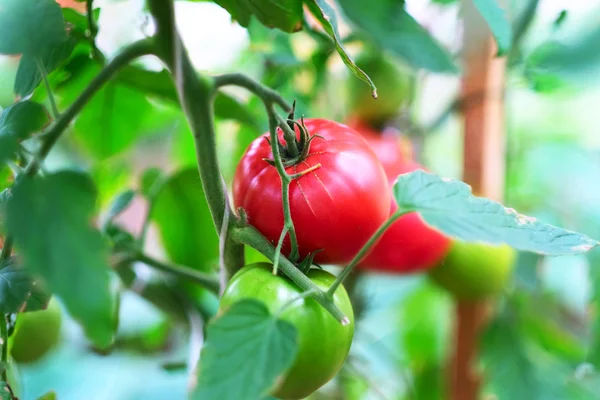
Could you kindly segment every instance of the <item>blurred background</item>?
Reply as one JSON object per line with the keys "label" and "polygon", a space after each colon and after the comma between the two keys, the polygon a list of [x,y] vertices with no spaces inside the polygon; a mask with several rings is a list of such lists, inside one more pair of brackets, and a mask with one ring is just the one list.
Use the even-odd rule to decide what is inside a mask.
{"label": "blurred background", "polygon": [[[505,98],[506,137],[506,164],[505,205],[548,222],[600,238],[600,143],[598,115],[600,100],[600,49],[600,2],[540,0],[531,24],[508,56]],[[202,192],[185,191],[185,182],[197,180],[193,142],[183,114],[170,99],[152,98],[116,83],[105,89],[88,106],[48,159],[48,169],[75,167],[91,171],[98,186],[103,211],[120,192],[141,187],[149,169],[160,168],[169,179],[169,186],[160,193],[147,242],[147,251],[159,258],[169,256],[182,265],[217,264],[216,237],[206,211],[189,211],[201,202]],[[597,310],[600,293],[600,255],[597,250],[587,255],[550,258],[521,253],[513,279],[482,341],[481,363],[493,367],[485,389],[503,400],[502,391],[520,394],[510,399],[600,399],[600,380],[594,369],[600,365],[600,320]],[[421,276],[404,277],[369,273],[357,283],[365,301],[350,359],[339,377],[311,398],[318,399],[439,399],[453,320],[452,299]],[[197,343],[190,343],[187,331],[133,291],[122,291],[118,341],[109,355],[90,349],[79,328],[64,312],[59,344],[38,361],[15,366],[24,400],[34,399],[53,388],[60,399],[117,400],[185,398],[189,379],[186,365]],[[353,78],[334,51],[317,34],[302,32],[290,36],[252,22],[248,30],[232,22],[229,13],[212,2],[176,1],[177,23],[196,69],[213,73],[242,71],[280,91],[288,100],[297,99],[299,113],[342,121],[347,118],[347,81]],[[432,171],[443,176],[462,178],[462,119],[450,109],[459,94],[460,77],[418,71],[417,97],[400,127],[417,145],[419,160]],[[216,105],[218,152],[226,181],[230,184],[236,164],[248,144],[267,127],[261,104],[245,92],[231,91],[240,108]],[[100,9],[97,47],[109,59],[123,46],[152,32],[153,27],[141,0],[96,0],[93,5]],[[454,54],[458,54],[463,39],[458,2],[406,0],[407,11]],[[143,197],[138,195],[129,209],[118,219],[130,232],[139,232],[148,206]],[[10,98],[17,59],[0,57],[0,99]],[[70,103],[93,74],[56,86],[60,108]],[[553,69],[537,62],[549,46],[567,45],[571,55]],[[513,0],[511,15],[519,16],[530,2]],[[150,58],[143,63],[148,70],[161,70],[156,60]],[[360,52],[361,42],[347,42],[351,55]],[[190,212],[177,215],[161,210],[179,208]],[[342,37],[351,33],[350,25],[341,24]],[[160,280],[168,278],[145,271],[141,265],[139,271]],[[217,307],[214,299],[206,300],[207,307]]]}

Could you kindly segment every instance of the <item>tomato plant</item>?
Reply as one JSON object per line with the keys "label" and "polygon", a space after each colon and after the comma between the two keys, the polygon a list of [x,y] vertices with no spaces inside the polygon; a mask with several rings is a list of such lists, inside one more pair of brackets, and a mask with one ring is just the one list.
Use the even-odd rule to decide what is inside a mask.
{"label": "tomato plant", "polygon": [[[332,0],[186,1],[0,0],[0,391],[2,399],[176,399],[263,400],[274,397],[324,399],[413,398],[474,400],[485,395],[500,399],[597,398],[600,362],[599,317],[598,240],[554,225],[565,225],[599,237],[596,142],[593,113],[580,105],[590,103],[580,90],[567,90],[575,76],[597,64],[598,29],[578,19],[589,2],[571,2],[554,18],[537,18],[538,2],[450,1]],[[571,43],[562,25],[592,27]],[[532,218],[472,192],[500,199],[539,218]],[[466,183],[427,172],[463,177]],[[405,277],[405,273],[426,271],[421,276]],[[377,276],[382,270],[399,276]]]}
{"label": "tomato plant", "polygon": [[[289,194],[291,214],[296,229],[299,253],[303,258],[316,251],[315,262],[339,264],[349,262],[375,231],[386,219],[389,214],[389,191],[385,174],[377,158],[355,131],[345,125],[322,119],[307,119],[303,121],[310,135],[308,154],[303,159],[285,169],[291,174],[305,174],[292,181]],[[273,158],[270,145],[266,134],[252,142],[238,166],[234,180],[234,199],[236,206],[244,209],[248,217],[248,221],[274,243],[278,241],[284,225],[282,206],[281,181],[276,168],[264,160]],[[283,241],[283,253],[287,255],[290,251],[290,240]],[[279,140],[284,141],[281,129],[278,133]],[[298,139],[301,133],[297,130]]]}
{"label": "tomato plant", "polygon": [[[220,309],[223,313],[234,303],[247,298],[255,299],[265,303],[268,309],[273,313],[278,313],[282,319],[289,322],[298,330],[298,351],[291,368],[272,394],[276,397],[286,399],[303,399],[333,378],[341,368],[349,352],[354,332],[354,319],[349,297],[342,286],[334,295],[333,301],[348,317],[350,321],[346,326],[340,324],[315,301],[311,299],[303,299],[298,296],[303,292],[288,279],[272,274],[272,265],[263,263],[245,266],[231,279],[220,301]],[[313,269],[306,274],[319,288],[326,290],[335,280],[335,276],[321,270]]]}

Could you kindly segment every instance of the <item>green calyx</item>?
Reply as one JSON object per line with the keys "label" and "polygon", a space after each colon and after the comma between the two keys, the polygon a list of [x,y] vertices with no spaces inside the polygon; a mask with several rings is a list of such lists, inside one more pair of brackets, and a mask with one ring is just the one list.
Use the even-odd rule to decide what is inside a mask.
{"label": "green calyx", "polygon": [[[291,111],[287,119],[287,129],[283,129],[284,135],[284,143],[278,142],[279,151],[284,167],[296,165],[306,159],[309,153],[311,141],[318,137],[322,139],[324,138],[320,135],[316,135],[311,136],[307,128],[304,123],[304,116],[301,117],[300,122],[295,120],[295,100]],[[275,166],[275,161],[270,159],[265,159],[269,164]],[[298,128],[300,133],[299,137],[296,136],[295,131],[296,126]],[[270,138],[265,138],[270,145]]]}

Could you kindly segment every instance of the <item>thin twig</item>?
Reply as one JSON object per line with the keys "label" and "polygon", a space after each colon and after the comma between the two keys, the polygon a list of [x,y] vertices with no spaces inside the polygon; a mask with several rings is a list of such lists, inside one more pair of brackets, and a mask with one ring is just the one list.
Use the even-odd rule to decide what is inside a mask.
{"label": "thin twig", "polygon": [[39,71],[44,83],[48,96],[49,101],[51,106],[52,115],[54,119],[60,118],[60,113],[57,107],[56,103],[51,87],[48,77],[47,72],[42,62],[36,57],[36,63]]}

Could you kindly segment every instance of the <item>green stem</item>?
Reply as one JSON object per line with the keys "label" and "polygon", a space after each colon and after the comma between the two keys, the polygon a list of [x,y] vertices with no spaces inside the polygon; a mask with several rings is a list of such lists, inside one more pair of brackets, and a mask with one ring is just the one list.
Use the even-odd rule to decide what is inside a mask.
{"label": "green stem", "polygon": [[301,293],[297,296],[291,299],[287,302],[282,305],[275,313],[275,317],[279,317],[291,306],[296,302],[299,300],[318,294],[319,293],[313,290],[309,290]]}
{"label": "green stem", "polygon": [[[348,324],[349,320],[327,295],[326,293],[322,291],[301,271],[287,259],[282,257],[280,260],[280,268],[288,278],[292,280],[303,292],[310,291],[315,292],[312,295],[335,319],[344,325]],[[239,242],[245,244],[254,248],[260,252],[272,261],[274,260],[276,254],[276,250],[268,240],[253,227],[249,226],[248,227],[238,228],[234,229],[231,234],[234,239]]]}
{"label": "green stem", "polygon": [[53,118],[56,119],[60,117],[60,113],[57,107],[55,99],[48,79],[47,72],[43,64],[40,60],[36,58],[36,63],[39,71],[42,77],[46,90],[48,94],[48,98],[50,102],[52,114]]}
{"label": "green stem", "polygon": [[331,298],[343,281],[351,272],[383,234],[394,222],[404,215],[414,211],[410,210],[401,210],[399,209],[382,224],[378,229],[370,238],[341,273],[338,276],[327,292],[327,296]]}
{"label": "green stem", "polygon": [[38,153],[31,161],[26,168],[25,172],[27,176],[32,176],[36,174],[44,160],[61,135],[76,116],[99,89],[107,82],[123,67],[139,57],[146,55],[151,53],[153,46],[151,39],[144,39],[128,46],[119,53],[90,83],[70,107],[57,119],[50,125],[44,135],[44,140]]}
{"label": "green stem", "polygon": [[236,86],[244,88],[258,96],[264,102],[268,104],[276,104],[287,112],[291,112],[292,106],[288,103],[275,91],[263,85],[259,82],[245,75],[238,73],[233,73],[231,74],[225,74],[214,77],[215,87],[218,89],[225,86]]}
{"label": "green stem", "polygon": [[141,253],[135,255],[134,259],[147,265],[159,270],[164,271],[196,283],[205,288],[218,295],[220,286],[218,280],[212,275],[203,273],[190,268],[165,262],[160,261]]}
{"label": "green stem", "polygon": [[[210,78],[197,74],[193,67],[175,27],[173,6],[172,1],[158,0],[149,0],[148,5],[155,20],[157,29],[155,53],[173,74],[180,102],[188,120],[194,139],[198,166],[203,188],[217,233],[221,231],[226,207],[230,207],[226,200],[226,195],[218,162],[214,129],[213,112],[213,100],[215,92],[215,82]],[[243,266],[244,262],[243,246],[231,240],[227,234],[223,259],[228,274],[232,275]],[[237,223],[237,218],[231,218],[228,225],[228,231],[235,227]],[[232,211],[228,210],[231,216],[235,215]]]}
{"label": "green stem", "polygon": [[8,384],[7,374],[8,362],[8,330],[6,318],[6,314],[2,314],[3,318],[0,322],[0,338],[2,341],[2,345],[1,358],[2,366],[1,380]]}
{"label": "green stem", "polygon": [[6,236],[2,250],[0,254],[0,261],[7,260],[5,259],[9,258],[12,252],[12,248],[14,243],[14,239],[10,236]]}

